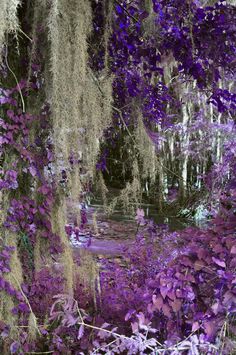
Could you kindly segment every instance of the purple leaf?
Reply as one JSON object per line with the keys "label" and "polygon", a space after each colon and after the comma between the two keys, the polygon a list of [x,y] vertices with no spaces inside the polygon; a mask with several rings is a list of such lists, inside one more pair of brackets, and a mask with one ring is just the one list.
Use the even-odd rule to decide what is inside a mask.
{"label": "purple leaf", "polygon": [[192,332],[193,332],[197,331],[200,327],[200,325],[198,321],[195,321],[192,325]]}
{"label": "purple leaf", "polygon": [[236,246],[233,246],[230,251],[231,254],[236,254]]}
{"label": "purple leaf", "polygon": [[160,311],[163,305],[163,298],[161,296],[157,296],[154,294],[152,298],[153,303],[154,305],[157,309],[158,310]]}
{"label": "purple leaf", "polygon": [[225,268],[226,266],[225,262],[221,260],[214,257],[212,257],[212,259],[215,263],[216,264],[221,267]]}
{"label": "purple leaf", "polygon": [[176,301],[171,302],[169,301],[170,304],[174,312],[176,313],[180,311],[182,304],[182,302],[178,299],[174,300]]}
{"label": "purple leaf", "polygon": [[77,337],[78,341],[79,340],[83,337],[84,333],[84,325],[82,324],[79,329]]}
{"label": "purple leaf", "polygon": [[35,167],[34,166],[30,166],[29,169],[30,174],[34,177],[37,175],[37,171]]}
{"label": "purple leaf", "polygon": [[15,354],[19,349],[20,348],[20,344],[19,343],[15,341],[15,342],[12,343],[10,347],[10,350],[11,354]]}

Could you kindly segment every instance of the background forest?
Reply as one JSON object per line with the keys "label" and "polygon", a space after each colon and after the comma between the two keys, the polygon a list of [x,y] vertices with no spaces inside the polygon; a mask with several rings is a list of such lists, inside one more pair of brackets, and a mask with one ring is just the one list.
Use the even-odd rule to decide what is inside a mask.
{"label": "background forest", "polygon": [[236,51],[236,1],[218,0],[0,0],[0,190],[1,218],[0,255],[0,354],[190,354],[236,354],[236,134],[235,120],[236,102],[235,79]]}

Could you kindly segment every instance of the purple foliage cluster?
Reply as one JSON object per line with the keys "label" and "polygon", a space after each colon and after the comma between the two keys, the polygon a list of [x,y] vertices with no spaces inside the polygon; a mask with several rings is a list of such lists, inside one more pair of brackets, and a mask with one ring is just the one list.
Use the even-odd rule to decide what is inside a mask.
{"label": "purple foliage cluster", "polygon": [[0,290],[5,292],[9,295],[13,297],[16,302],[17,300],[17,306],[12,309],[12,314],[17,314],[18,312],[23,313],[28,313],[29,311],[28,305],[25,302],[25,300],[21,292],[16,290],[12,285],[10,282],[5,279],[4,275],[10,273],[11,270],[10,265],[10,261],[13,250],[14,252],[14,247],[7,246],[3,246],[1,242],[0,251]]}
{"label": "purple foliage cluster", "polygon": [[[1,154],[11,158],[3,167],[1,174],[0,187],[2,191],[6,190],[9,194],[9,206],[3,226],[11,233],[15,233],[17,246],[21,252],[20,257],[24,272],[24,283],[20,292],[19,287],[14,288],[5,276],[10,271],[10,262],[11,254],[14,248],[8,246],[8,240],[5,245],[3,239],[0,248],[0,288],[14,299],[15,306],[12,310],[12,314],[19,315],[23,328],[27,323],[27,319],[30,313],[29,307],[23,295],[36,300],[35,293],[43,298],[46,305],[50,308],[50,289],[53,294],[60,289],[61,278],[50,274],[47,270],[42,271],[40,278],[40,283],[38,283],[39,276],[35,275],[33,281],[33,250],[37,238],[43,238],[48,240],[49,254],[59,254],[62,250],[59,236],[52,234],[50,216],[54,195],[53,185],[44,178],[43,169],[48,166],[51,161],[50,147],[42,142],[47,141],[49,122],[49,114],[47,105],[44,105],[39,117],[23,112],[19,105],[23,103],[16,100],[20,90],[23,100],[29,95],[27,82],[22,80],[15,89],[1,89],[2,98],[1,103],[6,112],[5,117],[1,119],[2,134],[0,139],[1,147]],[[2,323],[1,327],[3,339],[9,335],[9,329],[7,324]],[[14,342],[10,352],[14,353],[19,350],[19,344]],[[32,140],[32,133],[38,126],[38,136]],[[32,192],[35,183],[38,185],[37,194]],[[47,307],[39,309],[38,314],[47,309]],[[47,275],[48,280],[46,283],[46,275],[42,276],[44,271]],[[31,191],[24,189],[32,186]],[[44,298],[45,294],[49,294],[49,298]],[[22,339],[26,342],[23,332]],[[36,89],[33,83],[31,89]],[[57,286],[52,288],[52,284]],[[34,304],[38,306],[39,302]],[[44,287],[43,292],[40,290]]]}
{"label": "purple foliage cluster", "polygon": [[[52,207],[55,202],[55,186],[52,178],[46,179],[44,172],[49,171],[53,156],[50,140],[50,108],[46,104],[37,116],[25,112],[18,101],[19,92],[25,99],[32,91],[41,89],[41,83],[36,80],[40,70],[39,65],[33,65],[31,87],[24,79],[13,89],[0,88],[0,103],[7,113],[0,120],[2,134],[0,138],[1,152],[11,158],[1,171],[0,189],[9,193],[10,201],[4,227],[16,234],[21,260],[25,274],[21,292],[15,289],[6,277],[10,271],[10,260],[13,249],[0,242],[0,291],[5,292],[13,298],[16,305],[12,310],[13,314],[19,315],[21,329],[18,341],[12,341],[9,352],[21,354],[29,352],[51,352],[55,354],[78,354],[88,351],[104,354],[108,350],[112,353],[145,354],[163,347],[166,354],[171,353],[174,345],[192,338],[188,345],[206,353],[212,343],[219,351],[221,344],[221,330],[227,324],[228,334],[235,335],[236,289],[236,243],[235,239],[236,223],[235,142],[226,142],[222,160],[205,179],[214,193],[218,188],[220,210],[206,229],[189,228],[181,232],[171,233],[156,226],[153,222],[145,220],[143,211],[139,209],[136,218],[138,229],[135,241],[131,249],[125,251],[125,259],[117,263],[104,260],[101,267],[99,290],[93,298],[79,280],[73,298],[65,294],[60,267],[55,258],[62,250],[59,237],[52,232],[50,218]],[[152,21],[141,0],[115,2],[112,32],[109,43],[110,69],[114,76],[113,91],[115,109],[112,126],[104,134],[113,146],[119,141],[120,126],[132,128],[136,123],[131,105],[137,105],[142,111],[145,126],[152,141],[159,140],[154,128],[156,124],[166,128],[175,125],[165,111],[170,102],[178,109],[182,103],[177,102],[164,80],[162,62],[169,55],[173,55],[178,64],[178,73],[188,80],[196,80],[200,90],[207,92],[209,104],[213,104],[220,113],[232,114],[236,107],[236,94],[218,86],[222,75],[232,76],[235,68],[235,8],[224,1],[218,1],[212,6],[202,7],[200,1],[174,0],[152,0],[154,29],[145,32],[145,21]],[[46,265],[40,272],[34,272],[33,251],[37,238],[43,238],[54,261],[51,268]],[[30,339],[24,329],[30,310],[25,298],[29,300],[32,309],[39,321],[40,336],[35,340]],[[102,1],[93,1],[94,21],[94,37],[103,33],[105,20],[102,14]],[[104,70],[105,47],[98,47],[90,51],[91,68],[96,72]],[[0,320],[1,341],[11,336],[9,326]],[[109,153],[106,147],[96,168],[104,171]],[[228,354],[234,345],[227,336],[223,353]],[[230,177],[230,183],[222,189],[222,180],[226,172]],[[82,211],[82,228],[87,220],[84,211]],[[74,232],[79,238],[79,229],[74,228]],[[81,305],[91,315],[80,309]],[[73,231],[68,227],[69,234]]]}
{"label": "purple foliage cluster", "polygon": [[[126,251],[124,259],[119,262],[112,262],[105,259],[102,265],[100,276],[101,295],[97,294],[97,303],[99,307],[96,312],[92,307],[93,302],[81,287],[75,290],[74,298],[64,295],[58,295],[51,311],[51,318],[54,322],[47,334],[47,339],[46,343],[51,351],[58,353],[73,353],[77,354],[96,351],[101,354],[111,351],[119,353],[125,351],[129,354],[152,353],[151,349],[161,349],[168,354],[174,354],[175,345],[182,346],[192,354],[199,352],[204,353],[217,353],[221,348],[221,344],[224,343],[223,353],[227,354],[231,352],[234,345],[229,337],[222,339],[221,331],[227,323],[228,335],[235,333],[236,293],[235,289],[236,279],[235,269],[236,253],[235,230],[236,226],[235,209],[235,190],[230,187],[227,193],[228,209],[226,214],[223,204],[221,214],[210,223],[207,229],[189,228],[183,231],[171,233],[157,226],[153,222],[145,220],[141,209],[137,214],[138,232],[132,248]],[[82,308],[79,312],[77,307],[84,307],[90,312],[91,316],[87,315]],[[210,350],[213,343],[216,350]],[[38,343],[36,349],[42,349]],[[185,338],[191,339],[186,343]],[[52,285],[49,290],[54,290]],[[41,296],[35,295],[36,299]]]}
{"label": "purple foliage cluster", "polygon": [[[204,341],[214,343],[225,322],[228,322],[229,332],[234,334],[235,328],[234,319],[236,308],[236,293],[235,289],[236,277],[235,271],[236,253],[236,247],[235,234],[236,230],[235,203],[235,190],[231,190],[227,200],[229,204],[228,211],[211,222],[210,226],[206,229],[189,228],[179,233],[166,234],[162,232],[161,238],[154,232],[154,238],[150,238],[150,228],[147,223],[149,237],[144,238],[143,234],[138,235],[134,247],[128,254],[127,269],[118,264],[105,268],[103,276],[104,289],[103,309],[105,313],[114,314],[113,322],[118,320],[122,323],[123,319],[131,321],[133,331],[140,331],[140,311],[142,315],[144,324],[151,322],[152,327],[156,329],[159,342],[170,346],[195,333]],[[228,339],[228,346],[232,345]]]}
{"label": "purple foliage cluster", "polygon": [[[109,44],[110,62],[110,69],[115,76],[113,87],[114,104],[122,113],[122,121],[117,110],[113,116],[113,126],[108,129],[105,136],[112,148],[118,143],[121,135],[120,128],[130,127],[131,132],[136,123],[136,115],[132,114],[134,106],[141,111],[144,118],[144,123],[151,138],[157,133],[155,128],[157,123],[163,128],[174,127],[173,116],[166,111],[167,104],[178,111],[182,104],[175,98],[170,85],[165,84],[163,62],[172,56],[176,60],[178,67],[177,72],[178,80],[184,82],[196,80],[199,90],[203,90],[207,96],[206,104],[213,104],[220,113],[235,113],[235,93],[219,86],[223,78],[234,78],[236,45],[235,20],[235,8],[224,1],[218,1],[212,6],[202,6],[201,1],[153,0],[153,13],[148,13],[140,0],[130,2],[120,1],[116,3],[115,8],[112,33]],[[94,7],[94,21],[96,33],[102,33],[104,24],[102,2],[98,1]],[[104,49],[102,53],[95,51],[91,56],[97,60],[96,65],[94,61],[90,65],[98,72],[103,68],[104,58]],[[102,153],[102,162],[96,168],[105,171],[106,161],[109,155],[107,151]],[[151,23],[152,30],[147,30],[148,23]]]}

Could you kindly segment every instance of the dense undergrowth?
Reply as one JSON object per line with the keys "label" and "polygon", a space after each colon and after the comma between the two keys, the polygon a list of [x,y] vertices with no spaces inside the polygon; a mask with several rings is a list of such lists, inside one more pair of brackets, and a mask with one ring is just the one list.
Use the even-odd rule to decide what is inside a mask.
{"label": "dense undergrowth", "polygon": [[[123,262],[114,263],[105,259],[101,262],[98,281],[95,285],[96,304],[93,295],[78,278],[73,298],[62,289],[61,266],[56,264],[50,269],[45,267],[35,277],[32,287],[22,286],[22,291],[15,295],[20,302],[14,312],[33,312],[38,322],[30,325],[38,334],[32,339],[24,329],[24,319],[21,320],[23,329],[18,333],[19,339],[11,344],[11,353],[51,352],[55,354],[101,354],[120,353],[129,354],[156,353],[175,354],[179,353],[198,354],[230,354],[235,348],[235,308],[236,304],[235,281],[236,246],[235,239],[236,222],[235,211],[235,188],[233,184],[222,197],[222,207],[218,216],[203,230],[192,227],[180,232],[169,232],[158,227],[151,221],[144,219],[143,210],[138,210],[136,218],[138,227],[135,243],[125,253]],[[8,273],[10,249],[4,248],[1,253],[1,264],[4,268],[4,274]],[[9,284],[1,279],[1,287],[14,296],[14,291]],[[9,337],[9,327],[1,322],[2,337]],[[44,318],[48,312],[48,318]]]}
{"label": "dense undergrowth", "polygon": [[[0,31],[0,44],[2,48],[0,99],[1,109],[1,175],[0,186],[1,190],[0,287],[0,353],[5,354],[175,354],[234,354],[236,346],[236,175],[235,111],[236,97],[234,92],[235,64],[235,7],[231,2],[219,1],[205,6],[201,1],[156,0],[150,1],[82,1],[80,8],[75,0],[69,4],[64,0],[22,2],[22,10],[17,9],[20,1],[0,0],[4,21]],[[177,211],[187,206],[194,210],[197,204],[194,196],[208,195],[198,200],[208,208],[211,219],[205,229],[190,227],[180,232],[171,232],[145,219],[141,208],[136,211],[137,230],[135,240],[119,262],[104,258],[98,263],[84,247],[78,259],[74,258],[65,228],[68,213],[67,198],[83,206],[94,182],[102,197],[104,206],[109,213],[120,204],[125,211],[135,211],[144,198],[155,202],[161,212],[169,205]],[[123,187],[120,195],[109,204],[106,183],[113,184]],[[84,208],[77,213],[74,227],[82,233],[87,222]],[[14,52],[16,42],[20,53]],[[96,217],[93,225],[96,232]]]}
{"label": "dense undergrowth", "polygon": [[[232,178],[221,195],[219,212],[209,223],[208,227],[203,230],[191,227],[179,232],[170,232],[145,219],[143,211],[138,209],[136,217],[137,227],[136,238],[131,248],[124,251],[123,262],[115,262],[105,259],[101,261],[94,285],[94,289],[88,289],[78,275],[74,295],[68,295],[63,287],[62,266],[55,261],[34,274],[30,281],[27,278],[17,292],[6,277],[10,270],[10,258],[14,248],[1,245],[1,288],[17,300],[13,313],[20,315],[17,334],[15,341],[8,323],[1,321],[1,337],[9,344],[11,353],[24,353],[84,354],[124,353],[131,354],[175,354],[179,353],[198,354],[230,354],[235,349],[235,308],[236,304],[235,281],[236,245],[235,241],[236,223],[235,209],[236,205],[235,184],[235,159],[229,150],[231,157],[230,164]],[[17,204],[17,215],[13,214],[16,201],[12,203],[10,212],[15,218],[8,218],[9,228],[14,231],[24,230],[25,214],[30,217],[27,205],[34,215],[38,215],[32,201],[26,200],[22,208]],[[29,270],[30,245],[25,244],[23,256],[28,260],[23,266]],[[27,224],[33,244],[34,228],[33,217]],[[96,262],[90,256],[89,263]],[[42,193],[50,192],[42,188]],[[82,257],[77,263],[84,262]]]}

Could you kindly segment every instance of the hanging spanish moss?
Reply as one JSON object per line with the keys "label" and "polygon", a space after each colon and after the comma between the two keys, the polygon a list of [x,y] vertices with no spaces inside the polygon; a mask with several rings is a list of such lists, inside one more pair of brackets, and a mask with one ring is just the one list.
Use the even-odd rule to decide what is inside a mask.
{"label": "hanging spanish moss", "polygon": [[[91,11],[88,0],[80,3],[73,1],[68,5],[68,1],[53,1],[51,7],[48,20],[51,56],[51,73],[52,77],[51,98],[51,102],[53,113],[53,138],[55,149],[55,159],[63,165],[69,166],[69,158],[75,146],[78,147],[79,129],[83,129],[81,110],[82,95],[87,76],[87,37],[90,32],[91,24]],[[62,169],[59,165],[57,168]]]}
{"label": "hanging spanish moss", "polygon": [[[110,202],[105,206],[105,210],[108,215],[112,214],[117,206],[121,207],[123,211],[130,213],[132,215],[134,215],[137,208],[141,205],[143,192],[142,185],[142,180],[141,178],[137,159],[134,159],[132,168],[131,173],[130,181],[127,182],[125,186],[116,197],[112,198]],[[105,190],[102,188],[102,192]]]}
{"label": "hanging spanish moss", "polygon": [[[5,236],[7,243],[8,247],[14,248],[10,264],[11,272],[6,276],[6,280],[17,290],[20,292],[21,285],[23,281],[23,274],[21,261],[19,255],[17,248],[17,238],[16,234],[10,233],[6,233]],[[14,328],[14,324],[15,324],[18,318],[17,314],[13,315],[12,309],[16,306],[16,302],[6,293],[2,291],[0,299],[0,319],[4,319],[7,323],[11,325],[12,336],[17,333],[17,329]]]}
{"label": "hanging spanish moss", "polygon": [[142,114],[141,116],[141,112],[138,116],[137,134],[134,136],[136,136],[137,148],[139,152],[139,157],[141,161],[141,177],[143,181],[151,180],[150,181],[150,183],[153,184],[155,183],[157,175],[158,165],[156,150],[156,148],[148,134],[144,124]]}
{"label": "hanging spanish moss", "polygon": [[60,0],[58,1],[53,1],[50,11],[48,20],[51,56],[51,67],[52,83],[50,92],[53,120],[53,139],[55,150],[55,158],[57,162],[57,171],[61,171],[62,167],[68,167],[71,155],[73,155],[75,160],[81,159],[89,175],[93,175],[93,171],[99,149],[99,140],[105,127],[110,124],[111,119],[110,108],[112,97],[111,80],[106,77],[99,80],[92,72],[89,67],[88,58],[88,36],[90,35],[92,24],[92,17],[90,3],[89,1],[83,1],[79,3],[76,1],[69,2]]}
{"label": "hanging spanish moss", "polygon": [[235,251],[235,112],[236,106],[235,81],[235,0],[79,0],[0,0],[0,125],[1,129],[0,174],[1,233],[0,244],[0,354],[88,354],[112,353],[156,354],[163,353],[230,354],[235,348]]}
{"label": "hanging spanish moss", "polygon": [[97,309],[97,292],[100,286],[99,283],[100,283],[99,274],[99,267],[96,261],[91,253],[90,253],[86,250],[80,250],[79,253],[79,265],[76,266],[75,275],[74,273],[75,279],[75,283],[78,282],[83,285],[83,288],[87,296],[91,298],[94,305],[95,309]]}
{"label": "hanging spanish moss", "polygon": [[[89,67],[88,56],[88,38],[90,34],[92,25],[92,15],[90,2],[86,0],[81,2],[75,1],[69,2],[62,0],[54,0],[51,6],[48,19],[51,60],[50,74],[52,79],[49,94],[52,109],[53,137],[55,160],[55,173],[58,179],[63,169],[67,171],[68,177],[68,192],[74,202],[79,201],[81,189],[78,161],[82,161],[82,166],[86,173],[84,183],[93,177],[99,149],[99,144],[103,131],[111,122],[112,83],[107,74],[102,77],[97,78]],[[66,269],[65,274],[69,289],[73,290],[73,262],[67,237],[63,237],[67,211],[65,206],[65,196],[60,195],[60,208],[55,208],[58,213],[54,214],[54,231],[62,238],[65,250],[63,263]],[[79,224],[79,213],[77,213],[77,223]],[[59,229],[58,220],[61,221]],[[69,162],[73,159],[73,165]]]}
{"label": "hanging spanish moss", "polygon": [[63,268],[63,276],[65,280],[65,289],[69,294],[73,295],[74,285],[74,270],[75,268],[73,259],[72,250],[70,246],[69,241],[66,235],[65,230],[67,210],[66,209],[65,200],[62,194],[62,197],[58,196],[58,198],[55,204],[53,209],[51,218],[52,222],[52,231],[60,237],[63,249],[61,256],[59,260]]}
{"label": "hanging spanish moss", "polygon": [[1,0],[0,3],[0,9],[1,7],[0,16],[0,52],[2,51],[3,47],[3,46],[6,42],[6,36],[9,34],[17,35],[17,31],[19,30],[19,26],[18,17],[17,15],[18,9],[21,4],[21,0]]}

